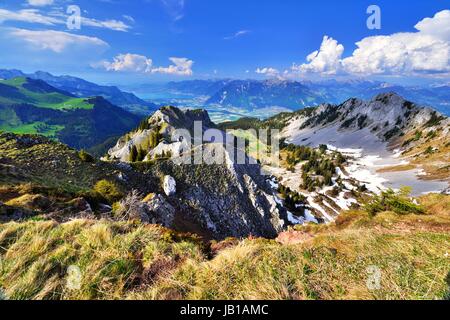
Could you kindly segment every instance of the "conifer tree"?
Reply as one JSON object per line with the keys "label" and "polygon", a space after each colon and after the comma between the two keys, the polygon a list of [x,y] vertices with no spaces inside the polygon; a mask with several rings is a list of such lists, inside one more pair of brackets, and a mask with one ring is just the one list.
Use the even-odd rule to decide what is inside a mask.
{"label": "conifer tree", "polygon": [[137,157],[138,155],[138,151],[136,147],[136,146],[133,145],[131,151],[130,150],[129,161],[132,162],[136,162]]}

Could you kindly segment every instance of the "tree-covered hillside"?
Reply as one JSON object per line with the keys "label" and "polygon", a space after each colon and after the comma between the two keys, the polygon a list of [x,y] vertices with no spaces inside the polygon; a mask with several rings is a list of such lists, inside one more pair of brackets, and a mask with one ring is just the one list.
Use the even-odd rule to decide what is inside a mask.
{"label": "tree-covered hillside", "polygon": [[69,93],[55,88],[41,80],[36,80],[20,77],[0,81],[0,130],[10,132],[22,134],[40,134],[58,140],[76,148],[89,148],[101,144],[110,139],[121,135],[137,125],[139,117],[111,104],[101,97],[86,98],[77,98]]}

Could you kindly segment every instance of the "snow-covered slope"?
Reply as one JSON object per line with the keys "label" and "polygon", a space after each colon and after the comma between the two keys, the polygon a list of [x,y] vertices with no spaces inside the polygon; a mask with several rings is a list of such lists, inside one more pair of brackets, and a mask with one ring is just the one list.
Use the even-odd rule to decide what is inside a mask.
{"label": "snow-covered slope", "polygon": [[[415,195],[430,192],[440,192],[449,187],[450,175],[448,174],[450,130],[450,122],[449,118],[430,108],[419,106],[394,93],[379,94],[368,102],[353,98],[340,105],[323,104],[315,109],[296,112],[289,116],[283,115],[284,125],[280,135],[289,143],[314,147],[325,144],[331,149],[336,149],[349,158],[345,168],[345,174],[340,176],[353,179],[363,184],[372,192],[378,192],[382,189],[390,187],[396,189],[403,185],[411,186]],[[301,174],[297,171],[294,176]]]}
{"label": "snow-covered slope", "polygon": [[318,107],[310,114],[301,113],[289,119],[286,126],[283,130],[282,136],[292,143],[316,146],[320,144],[330,144],[340,148],[361,148],[365,151],[379,152],[383,153],[388,145],[392,140],[420,127],[431,119],[433,115],[444,118],[439,125],[443,128],[443,135],[448,135],[449,119],[430,108],[418,106],[411,102],[405,100],[400,96],[394,93],[379,94],[370,101],[365,101],[357,99],[350,99],[340,105],[323,104]]}
{"label": "snow-covered slope", "polygon": [[[277,182],[307,198],[306,208],[313,211],[317,216],[325,221],[333,220],[338,213],[357,203],[356,191],[362,188],[368,192],[377,193],[386,188],[398,189],[402,186],[411,186],[413,195],[431,192],[444,192],[450,186],[450,176],[448,166],[450,162],[450,119],[430,108],[420,106],[406,100],[393,92],[378,95],[367,101],[351,99],[339,105],[325,104],[316,107],[274,117],[260,123],[262,127],[269,128],[273,126],[281,128],[281,137],[289,144],[316,148],[320,145],[327,145],[329,150],[337,150],[347,158],[346,163],[339,168],[333,178],[334,185],[312,191],[303,190],[301,186],[302,180],[302,162],[291,168],[264,168],[275,177]],[[338,191],[332,191],[338,178],[340,182]]]}

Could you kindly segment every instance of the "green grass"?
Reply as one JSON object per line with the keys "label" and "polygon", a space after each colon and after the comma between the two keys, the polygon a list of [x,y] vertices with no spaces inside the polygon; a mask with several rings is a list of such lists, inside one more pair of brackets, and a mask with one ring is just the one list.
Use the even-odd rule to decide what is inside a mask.
{"label": "green grass", "polygon": [[58,110],[67,110],[84,109],[89,110],[95,107],[91,104],[90,104],[83,98],[75,98],[67,96],[56,91],[45,93],[34,92],[25,88],[24,86],[27,82],[26,78],[21,77],[8,80],[0,80],[0,84],[6,85],[11,87],[17,89],[18,96],[4,96],[0,97],[0,103],[7,104],[17,104],[24,103],[31,104],[37,107]]}
{"label": "green grass", "polygon": [[[116,299],[124,296],[131,291],[136,290],[146,281],[156,280],[180,262],[187,259],[201,262],[202,254],[199,246],[190,239],[173,241],[169,232],[157,226],[137,226],[130,223],[113,223],[102,221],[75,220],[61,225],[48,221],[4,224],[0,226],[0,247],[9,248],[3,256],[4,262],[0,271],[0,287],[4,287],[6,295],[11,299]],[[80,282],[73,287],[67,287],[67,269],[72,265],[81,272]],[[148,279],[137,278],[145,269],[148,274]]]}
{"label": "green grass", "polygon": [[6,125],[0,125],[0,131],[4,131],[13,133],[18,134],[39,134],[51,138],[55,138],[58,132],[64,129],[64,126],[60,125],[49,125],[42,122],[36,122],[32,123],[14,126]]}
{"label": "green grass", "polygon": [[14,78],[6,80],[1,80],[0,83],[1,83],[12,86],[21,86],[26,83],[26,78],[22,77],[17,77],[15,78]]}
{"label": "green grass", "polygon": [[[53,96],[48,96],[43,99],[43,100],[38,102],[37,106],[39,107],[48,108],[56,110],[71,110],[80,109],[89,110],[93,109],[94,105],[92,104],[87,103],[87,101],[83,98],[71,98],[67,99],[63,98],[63,101],[59,103],[52,103]],[[59,96],[54,98],[59,99]]]}

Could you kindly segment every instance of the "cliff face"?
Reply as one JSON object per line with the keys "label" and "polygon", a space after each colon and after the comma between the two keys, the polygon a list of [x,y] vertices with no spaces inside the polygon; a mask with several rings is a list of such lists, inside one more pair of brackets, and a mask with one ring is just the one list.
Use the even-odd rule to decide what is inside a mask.
{"label": "cliff face", "polygon": [[[261,167],[247,157],[244,164],[237,164],[236,149],[231,150],[220,143],[205,143],[192,149],[187,149],[186,141],[172,142],[172,133],[177,129],[184,129],[193,133],[195,121],[202,121],[202,132],[216,127],[209,118],[208,113],[202,110],[186,111],[171,107],[164,107],[146,120],[137,130],[120,139],[114,148],[108,152],[110,159],[128,162],[133,149],[143,150],[145,173],[159,177],[172,177],[176,185],[176,190],[163,198],[175,209],[175,217],[171,226],[178,229],[201,233],[213,238],[222,239],[228,237],[245,237],[251,235],[273,238],[286,226],[286,211],[278,202],[266,178],[261,171]],[[204,160],[202,164],[192,164],[191,160],[198,151]],[[208,155],[220,155],[223,160],[213,164]],[[145,144],[155,133],[158,137],[157,143]],[[175,157],[160,157],[169,153]]]}
{"label": "cliff face", "polygon": [[[172,135],[175,130],[180,129],[184,129],[189,131],[193,137],[194,126],[195,122],[202,122],[202,131],[215,127],[214,123],[210,120],[208,113],[204,110],[183,110],[173,107],[163,107],[141,123],[138,129],[120,138],[114,147],[109,150],[108,154],[110,158],[126,162],[130,161],[130,156],[133,146],[144,151],[144,155],[149,160],[157,155],[161,155],[163,151],[166,152],[174,152],[178,150],[173,148],[180,148],[180,144],[172,144]],[[157,135],[157,142],[153,145],[148,145],[152,135]]]}
{"label": "cliff face", "polygon": [[261,173],[259,165],[251,164],[237,164],[232,161],[225,149],[219,145],[203,145],[205,152],[212,148],[217,152],[222,152],[226,158],[225,164],[202,164],[198,165],[190,164],[177,164],[178,160],[161,162],[151,169],[156,175],[169,175],[174,177],[177,185],[175,194],[167,199],[171,204],[179,210],[179,220],[175,219],[175,225],[188,221],[204,232],[210,234],[215,238],[222,239],[228,237],[245,237],[251,235],[273,238],[286,226],[286,211],[279,203],[265,177]]}

